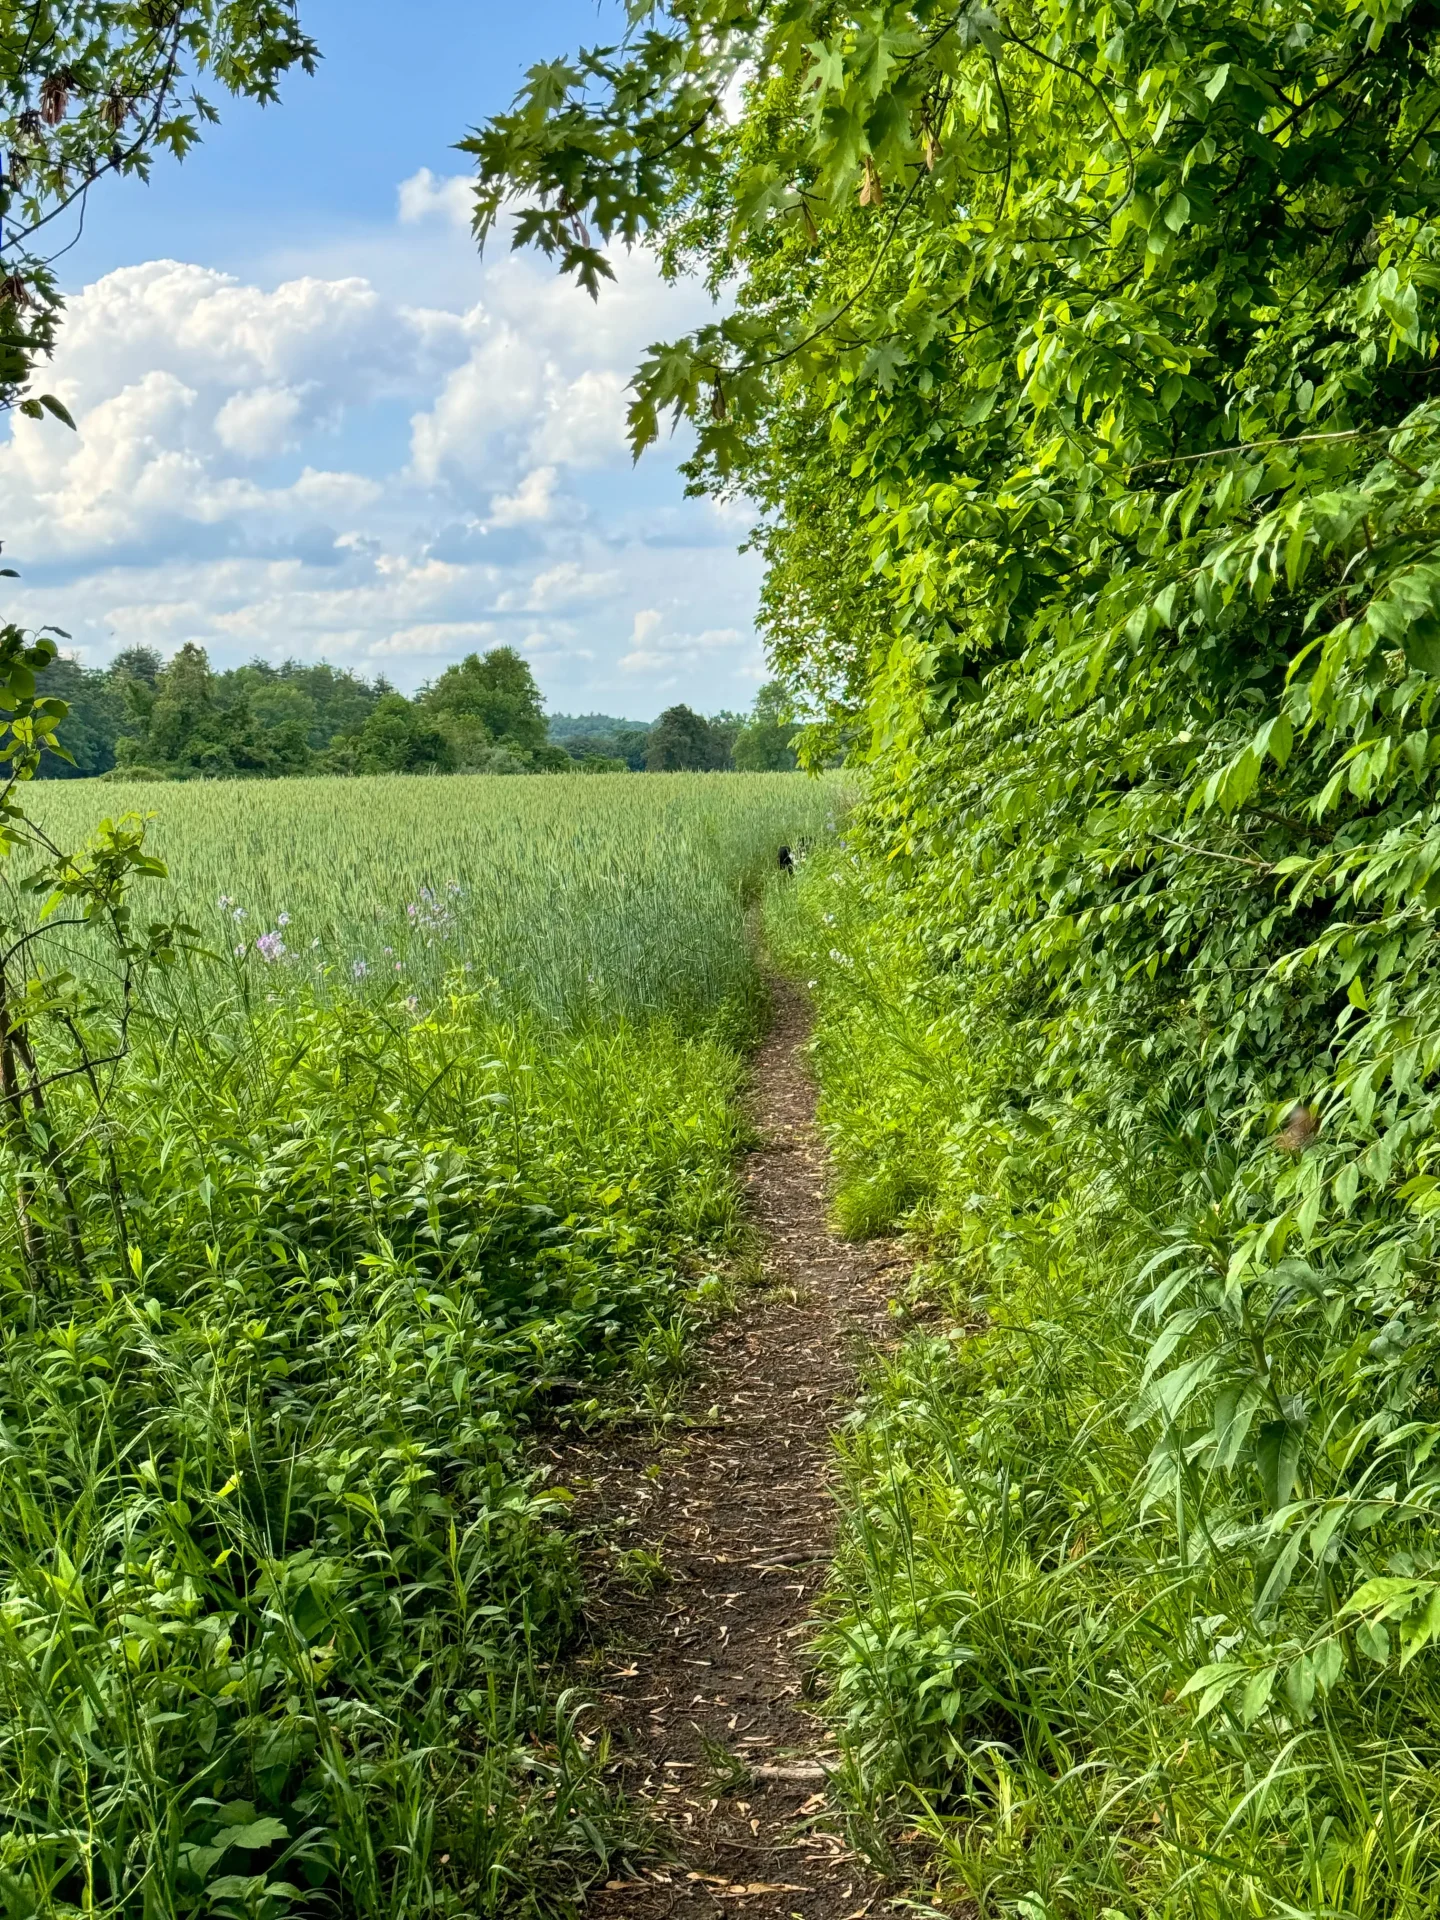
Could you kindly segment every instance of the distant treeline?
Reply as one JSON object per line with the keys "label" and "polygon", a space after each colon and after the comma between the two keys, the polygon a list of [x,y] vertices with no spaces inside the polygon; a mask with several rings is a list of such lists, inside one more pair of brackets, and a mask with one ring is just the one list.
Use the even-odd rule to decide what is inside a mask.
{"label": "distant treeline", "polygon": [[530,667],[512,647],[469,656],[409,698],[387,683],[325,664],[253,662],[237,668],[214,671],[203,648],[187,642],[167,662],[150,647],[127,648],[104,670],[58,658],[43,676],[43,690],[68,702],[70,711],[60,736],[74,763],[46,754],[41,776],[175,779],[415,772],[592,772],[789,769],[796,764],[784,691],[775,683],[762,687],[749,714],[723,712],[707,718],[679,704],[648,724],[600,714],[547,716]]}

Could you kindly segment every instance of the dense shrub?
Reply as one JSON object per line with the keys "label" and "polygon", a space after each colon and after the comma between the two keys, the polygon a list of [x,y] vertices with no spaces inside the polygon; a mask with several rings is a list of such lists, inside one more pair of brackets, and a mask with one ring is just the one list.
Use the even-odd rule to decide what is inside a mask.
{"label": "dense shrub", "polygon": [[851,1589],[827,1643],[860,1793],[917,1807],[991,1910],[1044,1914],[1433,1911],[1440,1564],[1433,1549],[1440,1383],[1434,1292],[1440,1056],[1439,414],[1440,170],[1435,16],[1422,5],[1129,5],[742,7],[698,0],[625,44],[535,72],[515,108],[475,134],[482,227],[515,202],[521,229],[598,292],[598,236],[654,232],[669,266],[733,291],[734,306],[646,357],[630,418],[638,447],[675,411],[695,426],[694,484],[759,500],[774,661],[824,725],[811,750],[847,740],[872,771],[848,864],[806,885],[796,958],[819,984],[824,1108],[847,1173],[839,1210],[856,1231],[906,1220],[935,1240],[934,1299],[983,1334],[917,1341],[884,1377],[853,1445]]}

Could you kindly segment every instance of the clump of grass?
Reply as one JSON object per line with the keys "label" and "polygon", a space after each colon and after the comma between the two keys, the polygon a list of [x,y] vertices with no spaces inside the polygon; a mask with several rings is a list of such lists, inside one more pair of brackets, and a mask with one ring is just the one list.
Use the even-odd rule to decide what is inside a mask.
{"label": "clump of grass", "polygon": [[655,1548],[637,1547],[622,1551],[616,1558],[616,1570],[623,1581],[640,1593],[652,1593],[669,1584],[673,1577],[661,1551]]}

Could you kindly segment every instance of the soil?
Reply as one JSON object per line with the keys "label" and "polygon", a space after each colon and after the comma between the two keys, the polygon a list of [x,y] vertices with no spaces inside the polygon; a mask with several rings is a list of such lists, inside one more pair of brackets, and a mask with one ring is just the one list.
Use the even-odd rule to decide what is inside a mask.
{"label": "soil", "polygon": [[[744,1166],[747,1211],[759,1242],[765,1286],[709,1335],[679,1438],[624,1436],[575,1449],[558,1475],[577,1491],[576,1522],[590,1545],[588,1628],[596,1651],[590,1682],[610,1730],[616,1782],[656,1820],[656,1855],[591,1894],[585,1913],[594,1920],[705,1920],[720,1914],[754,1920],[855,1920],[887,1909],[884,1886],[848,1846],[826,1793],[827,1762],[834,1763],[806,1658],[836,1529],[830,1431],[855,1400],[857,1358],[888,1326],[887,1303],[904,1262],[894,1243],[845,1244],[826,1225],[827,1171],[804,1061],[808,1011],[797,991],[777,982],[773,1026],[754,1063],[752,1113],[760,1140]],[[653,1592],[642,1592],[620,1553],[657,1554],[664,1570]]]}

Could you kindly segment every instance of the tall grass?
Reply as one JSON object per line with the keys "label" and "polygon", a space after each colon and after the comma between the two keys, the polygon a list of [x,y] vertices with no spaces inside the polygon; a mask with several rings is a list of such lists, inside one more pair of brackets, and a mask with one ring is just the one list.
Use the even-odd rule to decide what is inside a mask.
{"label": "tall grass", "polygon": [[[625,1841],[599,1741],[551,1675],[580,1599],[574,1560],[557,1520],[566,1499],[532,1461],[527,1437],[538,1424],[660,1412],[687,1330],[721,1288],[716,1268],[734,1231],[737,1049],[759,1002],[744,926],[747,895],[783,840],[812,831],[827,797],[797,780],[728,782],[401,781],[161,789],[157,838],[177,873],[170,911],[209,912],[207,947],[131,1017],[129,1053],[100,1102],[84,1074],[52,1088],[44,1141],[7,1142],[7,1191],[25,1191],[39,1266],[9,1217],[0,1279],[0,1899],[9,1915],[469,1915],[561,1911]],[[385,935],[411,900],[430,918],[386,968]],[[41,796],[51,828],[85,805],[80,789]],[[36,1016],[36,1047],[67,1044]]]}
{"label": "tall grass", "polygon": [[569,1024],[589,1017],[669,1015],[703,1025],[719,1004],[744,997],[754,980],[744,908],[783,843],[819,835],[833,815],[839,791],[835,780],[754,774],[601,779],[469,777],[113,785],[54,783],[32,790],[36,818],[62,835],[83,831],[101,793],[105,811],[152,813],[150,840],[171,871],[170,910],[186,915],[218,951],[243,947],[260,973],[267,969],[254,940],[279,932],[286,952],[267,985],[298,972],[371,995],[435,984],[454,965],[468,970],[497,1010],[545,1015]]}
{"label": "tall grass", "polygon": [[[854,1808],[879,1845],[900,1826],[924,1836],[939,1905],[973,1899],[983,1915],[1042,1920],[1228,1920],[1234,1915],[1419,1920],[1440,1902],[1440,1668],[1411,1596],[1436,1566],[1432,1495],[1436,1404],[1432,1282],[1383,1280],[1389,1235],[1360,1222],[1343,1266],[1330,1247],[1291,1251],[1271,1277],[1248,1274],[1242,1248],[1291,1164],[1272,1142],[1242,1148],[1188,1109],[1159,1110],[1116,1061],[1099,1060],[1079,1091],[1046,1086],[1049,1007],[1017,1008],[1001,953],[990,971],[946,966],[899,886],[862,851],[839,849],[773,901],[771,938],[814,990],[822,1120],[839,1167],[838,1218],[853,1233],[908,1226],[923,1257],[897,1306],[907,1337],[873,1363],[864,1401],[840,1438],[846,1525],[821,1642]],[[1259,1352],[1266,1390],[1245,1404],[1242,1385]],[[1256,1465],[1239,1451],[1253,1418]],[[1306,1451],[1282,1446],[1298,1425]]]}

